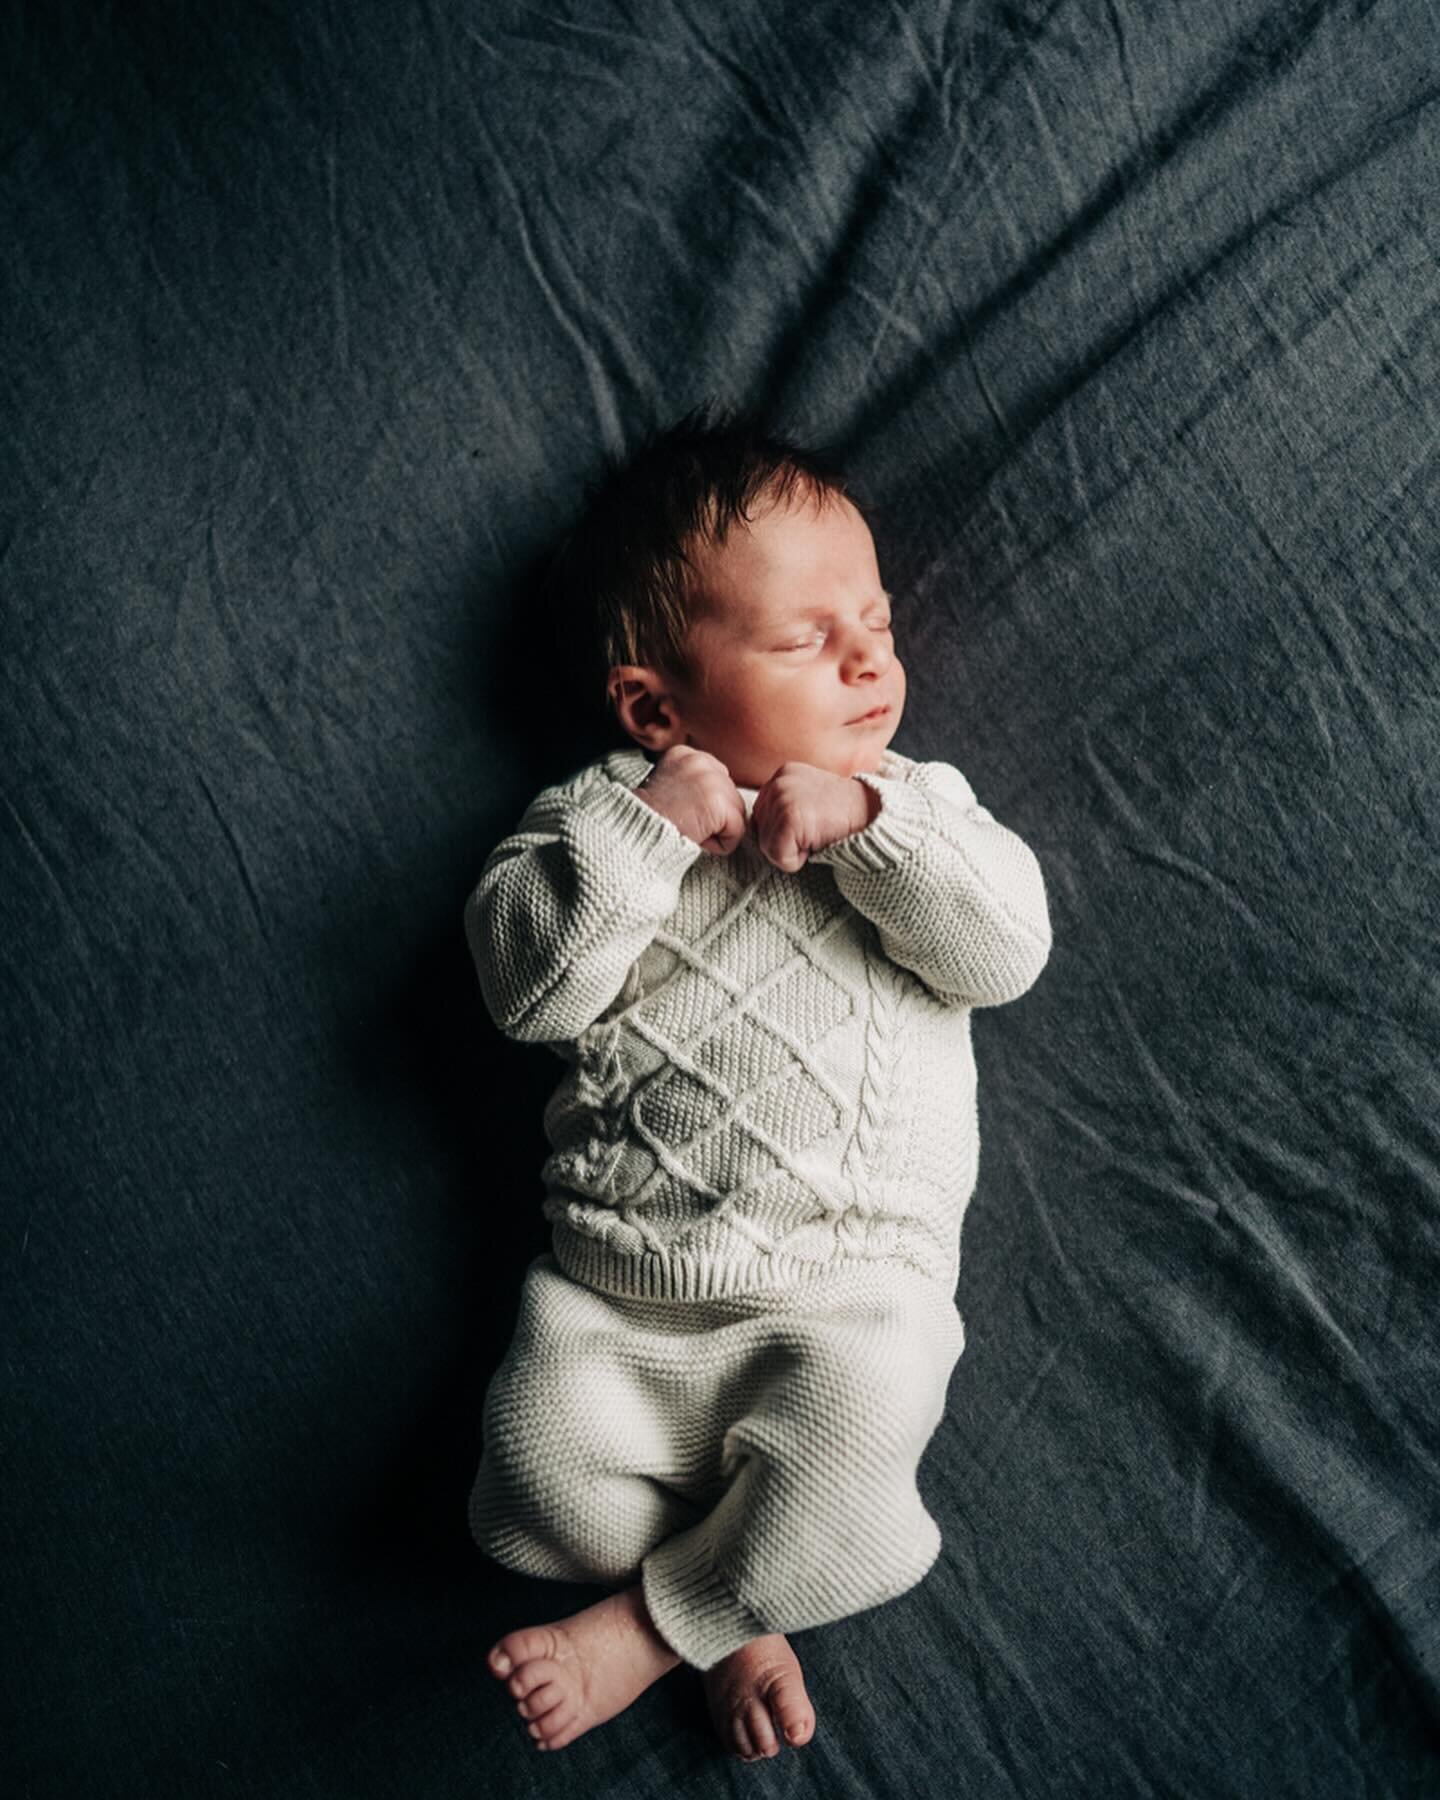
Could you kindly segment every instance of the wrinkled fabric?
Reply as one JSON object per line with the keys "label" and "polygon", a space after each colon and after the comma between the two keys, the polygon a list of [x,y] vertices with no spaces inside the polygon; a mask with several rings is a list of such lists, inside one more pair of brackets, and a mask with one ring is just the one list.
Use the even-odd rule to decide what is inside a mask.
{"label": "wrinkled fabric", "polygon": [[766,5],[614,2],[12,8],[0,60],[0,506],[0,992],[4,1016],[0,1416],[5,1421],[6,1789],[34,1795],[717,1794],[739,1778],[685,1669],[560,1754],[541,1758],[482,1660],[499,1633],[586,1605],[596,1590],[523,1580],[479,1555],[464,1522],[484,1395],[539,1250],[545,1053],[499,1041],[483,1013],[458,918],[475,871],[536,789],[604,745],[570,692],[565,641],[531,630],[527,578],[607,456],[706,397],[771,404],[782,426],[839,454],[872,521],[910,691],[895,748],[959,766],[1045,868],[1055,948],[1032,993],[975,1021],[982,1148],[958,1283],[968,1343],[917,1481],[946,1546],[925,1582],[874,1612],[796,1635],[818,1729],[779,1779],[842,1795],[1409,1796],[1433,1792],[1440,1727],[1438,1350],[1440,569],[1440,16],[1428,0]]}

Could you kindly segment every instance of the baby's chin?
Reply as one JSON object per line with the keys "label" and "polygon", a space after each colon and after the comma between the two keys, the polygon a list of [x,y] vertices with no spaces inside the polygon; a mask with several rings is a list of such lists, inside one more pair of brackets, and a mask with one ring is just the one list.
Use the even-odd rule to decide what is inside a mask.
{"label": "baby's chin", "polygon": [[898,721],[893,713],[878,730],[856,730],[855,735],[859,741],[850,752],[843,768],[836,771],[848,775],[877,772],[881,761],[894,735]]}
{"label": "baby's chin", "polygon": [[829,734],[823,730],[804,739],[788,743],[762,742],[752,746],[730,742],[714,751],[726,765],[737,786],[757,790],[785,762],[798,762],[847,778],[859,773],[875,773],[899,723],[894,711],[878,728],[841,727]]}
{"label": "baby's chin", "polygon": [[[855,746],[848,751],[825,751],[814,745],[804,745],[772,752],[776,769],[786,762],[800,762],[847,779],[859,773],[876,773],[889,740],[885,733],[870,734],[870,741]],[[736,786],[757,788],[764,783],[755,779],[741,780],[736,777]],[[762,756],[754,762],[753,767],[761,767],[768,759]]]}

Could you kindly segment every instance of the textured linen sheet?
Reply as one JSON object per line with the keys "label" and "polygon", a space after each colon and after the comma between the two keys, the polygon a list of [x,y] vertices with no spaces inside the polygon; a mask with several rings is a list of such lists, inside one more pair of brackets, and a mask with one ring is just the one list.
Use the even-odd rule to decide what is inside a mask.
{"label": "textured linen sheet", "polygon": [[[4,1788],[15,1796],[718,1795],[764,1788],[851,1796],[1410,1796],[1440,1792],[1436,1278],[1440,1273],[1440,627],[1440,14],[1430,2],[628,4],[40,5],[6,12],[1,63],[0,995],[3,999]],[[594,725],[525,603],[529,573],[606,455],[708,396],[773,406],[778,424],[841,452],[872,518],[911,690],[896,749],[954,761],[1045,868],[1056,947],[1034,990],[975,1019],[983,1149],[959,1281],[968,1339],[921,1481],[946,1543],[930,1577],[896,1602],[795,1639],[819,1721],[812,1745],[745,1769],[720,1749],[691,1669],[559,1754],[541,1758],[481,1659],[495,1636],[597,1597],[507,1575],[470,1545],[464,1519],[485,1384],[510,1334],[524,1265],[542,1248],[540,1115],[559,1063],[499,1039],[483,1011],[460,917],[484,857],[538,787],[592,753]]]}

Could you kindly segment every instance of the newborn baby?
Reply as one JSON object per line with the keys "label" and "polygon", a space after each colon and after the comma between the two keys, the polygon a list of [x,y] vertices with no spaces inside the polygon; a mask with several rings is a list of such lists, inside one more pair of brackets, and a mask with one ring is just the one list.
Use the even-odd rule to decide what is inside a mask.
{"label": "newborn baby", "polygon": [[541,1170],[552,1246],[526,1270],[516,1332],[484,1398],[484,1450],[468,1508],[474,1541],[511,1570],[610,1590],[582,1612],[507,1632],[488,1654],[541,1751],[569,1745],[682,1661],[703,1672],[711,1715],[727,1747],[749,1761],[810,1740],[816,1719],[788,1633],[834,1621],[895,1598],[923,1579],[942,1545],[915,1481],[965,1338],[955,1301],[962,1217],[977,1176],[979,1146],[970,1011],[1023,995],[1047,962],[1051,934],[1042,874],[1030,849],[986,810],[956,767],[890,751],[907,693],[870,530],[835,470],[746,422],[690,416],[610,477],[561,555],[580,603],[594,608],[611,707],[631,741],[542,793],[485,863],[464,918],[487,1009],[506,1035],[551,1046],[568,1067],[544,1114],[551,1154]]}

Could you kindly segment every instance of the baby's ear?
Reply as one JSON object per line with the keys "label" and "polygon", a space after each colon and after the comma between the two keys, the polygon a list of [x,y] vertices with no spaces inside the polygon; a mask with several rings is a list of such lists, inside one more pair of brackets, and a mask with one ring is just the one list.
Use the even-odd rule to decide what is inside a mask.
{"label": "baby's ear", "polygon": [[607,690],[617,721],[638,745],[657,754],[683,739],[673,702],[660,675],[653,669],[638,665],[618,665],[609,670]]}

